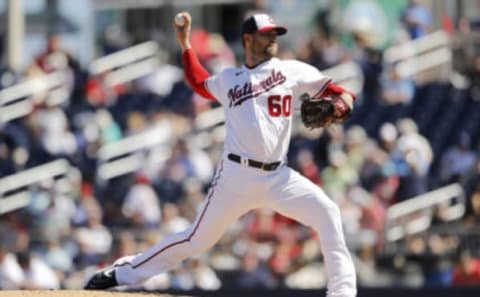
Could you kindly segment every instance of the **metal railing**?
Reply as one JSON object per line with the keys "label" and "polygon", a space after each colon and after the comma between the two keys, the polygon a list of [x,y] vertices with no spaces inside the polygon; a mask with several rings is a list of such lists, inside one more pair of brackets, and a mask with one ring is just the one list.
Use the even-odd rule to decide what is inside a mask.
{"label": "metal railing", "polygon": [[38,184],[44,181],[57,179],[57,181],[62,178],[67,180],[71,183],[79,183],[80,178],[80,174],[76,168],[71,166],[67,160],[59,159],[54,161],[44,164],[4,177],[0,179],[0,215],[26,206],[30,203],[32,195],[30,189],[31,186]]}
{"label": "metal railing", "polygon": [[153,72],[157,69],[161,62],[160,57],[164,54],[160,49],[157,43],[153,41],[147,41],[99,58],[95,60],[90,64],[89,71],[91,74],[96,75],[106,73],[105,82],[108,86],[113,86],[137,79]]}
{"label": "metal railing", "polygon": [[403,238],[409,235],[421,232],[427,230],[431,225],[432,219],[436,217],[445,222],[455,220],[460,218],[464,215],[466,207],[465,194],[461,184],[455,183],[450,185],[440,188],[405,201],[393,205],[387,211],[385,234],[386,242],[392,242]]}
{"label": "metal railing", "polygon": [[[8,122],[27,115],[31,113],[35,105],[45,101],[49,105],[57,105],[61,104],[67,100],[70,92],[67,85],[69,74],[63,71],[57,71],[23,81],[0,91],[0,124]],[[148,41],[99,58],[93,61],[89,68],[89,72],[93,75],[105,73],[105,83],[111,87],[137,79],[153,72],[157,69],[161,62],[161,58],[164,53],[160,50],[156,42],[152,41]],[[41,102],[37,102],[35,97],[40,94],[44,94],[41,98]]]}
{"label": "metal railing", "polygon": [[153,56],[157,53],[158,49],[157,43],[153,41],[149,41],[136,45],[130,47],[98,58],[91,63],[89,69],[90,73],[97,74],[117,68],[132,64],[143,59]]}
{"label": "metal railing", "polygon": [[[393,65],[394,63],[400,77],[405,78],[409,77],[414,78],[428,70],[441,66],[447,66],[447,70],[451,70],[450,62],[452,61],[453,55],[450,43],[450,37],[445,31],[436,31],[426,36],[390,47],[384,51],[383,62],[386,65]],[[438,75],[442,73],[437,73]]]}
{"label": "metal railing", "polygon": [[62,103],[68,98],[68,91],[66,85],[65,86],[67,75],[62,71],[57,71],[52,73],[44,75],[24,81],[4,89],[0,90],[0,124],[28,115],[32,112],[35,104],[38,104],[42,102],[35,102],[33,96],[44,93],[46,94],[41,99],[47,101],[48,105],[57,105]]}
{"label": "metal railing", "polygon": [[170,155],[172,135],[170,128],[166,125],[158,124],[141,133],[127,137],[117,142],[105,145],[99,149],[98,154],[97,168],[99,181],[105,181],[113,178],[122,175],[137,171],[145,164],[144,162],[147,155],[152,152],[157,156],[153,159],[157,162],[165,161]]}

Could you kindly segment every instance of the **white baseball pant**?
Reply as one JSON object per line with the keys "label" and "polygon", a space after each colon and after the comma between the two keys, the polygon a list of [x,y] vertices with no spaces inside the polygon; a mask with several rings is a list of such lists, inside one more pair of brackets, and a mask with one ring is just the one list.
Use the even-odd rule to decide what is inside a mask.
{"label": "white baseball pant", "polygon": [[282,166],[270,172],[240,164],[225,159],[220,162],[211,187],[200,209],[195,221],[186,231],[167,237],[150,249],[136,256],[122,258],[115,263],[117,280],[120,285],[138,284],[153,276],[170,270],[187,257],[202,253],[214,245],[230,225],[241,216],[250,210],[257,208],[270,208],[286,216],[293,218],[302,223],[313,228],[319,234],[321,246],[326,263],[328,280],[327,291],[327,297],[356,297],[356,276],[354,266],[344,240],[340,212],[338,206],[328,198],[321,189],[306,178],[287,166]]}

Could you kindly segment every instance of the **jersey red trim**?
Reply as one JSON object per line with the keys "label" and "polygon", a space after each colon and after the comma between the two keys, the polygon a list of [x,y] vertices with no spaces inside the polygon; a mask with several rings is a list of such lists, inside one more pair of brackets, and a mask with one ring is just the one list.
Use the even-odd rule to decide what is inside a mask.
{"label": "jersey red trim", "polygon": [[194,92],[207,99],[212,100],[217,100],[206,87],[206,80],[211,76],[209,72],[202,66],[198,59],[198,58],[192,49],[188,49],[183,52],[182,59],[184,67],[184,74],[187,81],[189,85],[190,85]]}

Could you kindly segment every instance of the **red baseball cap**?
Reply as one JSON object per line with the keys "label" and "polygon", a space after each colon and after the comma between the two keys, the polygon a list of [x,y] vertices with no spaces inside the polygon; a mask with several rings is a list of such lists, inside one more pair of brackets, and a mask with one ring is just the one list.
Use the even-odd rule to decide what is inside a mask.
{"label": "red baseball cap", "polygon": [[252,34],[258,32],[268,32],[273,30],[276,31],[277,35],[283,35],[287,33],[287,29],[284,27],[276,25],[273,20],[269,15],[265,14],[257,14],[251,16],[244,20],[242,27],[242,34]]}

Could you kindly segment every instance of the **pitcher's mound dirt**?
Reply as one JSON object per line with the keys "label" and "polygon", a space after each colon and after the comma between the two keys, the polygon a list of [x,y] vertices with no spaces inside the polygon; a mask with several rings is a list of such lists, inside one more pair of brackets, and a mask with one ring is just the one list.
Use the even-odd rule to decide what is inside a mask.
{"label": "pitcher's mound dirt", "polygon": [[192,297],[190,296],[184,296],[155,293],[142,293],[134,292],[130,293],[122,292],[95,291],[75,290],[51,290],[39,291],[18,290],[16,291],[0,291],[0,297]]}

